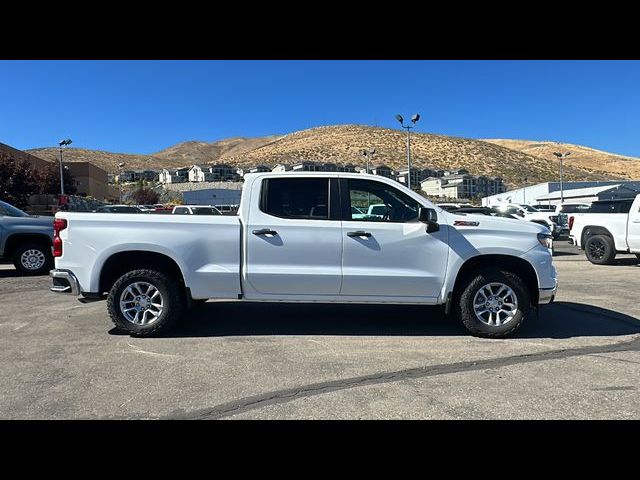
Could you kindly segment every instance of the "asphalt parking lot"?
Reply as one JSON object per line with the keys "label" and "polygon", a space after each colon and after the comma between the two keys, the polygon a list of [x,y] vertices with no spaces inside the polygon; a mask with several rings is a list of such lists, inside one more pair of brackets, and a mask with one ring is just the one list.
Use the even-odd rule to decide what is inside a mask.
{"label": "asphalt parking lot", "polygon": [[621,255],[612,266],[594,266],[566,242],[557,242],[555,259],[561,282],[556,303],[542,308],[538,317],[522,327],[513,339],[491,340],[469,337],[462,327],[443,318],[436,308],[405,306],[367,306],[260,304],[233,302],[210,302],[190,313],[181,326],[163,338],[137,339],[112,330],[104,302],[82,304],[73,298],[49,292],[49,277],[19,277],[10,265],[0,265],[0,419],[90,419],[94,418],[201,419],[614,419],[640,418],[640,267],[635,256]]}

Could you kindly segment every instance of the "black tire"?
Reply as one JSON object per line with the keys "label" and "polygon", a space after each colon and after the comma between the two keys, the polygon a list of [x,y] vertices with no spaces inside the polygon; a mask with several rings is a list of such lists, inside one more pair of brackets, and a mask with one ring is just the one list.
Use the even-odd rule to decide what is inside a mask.
{"label": "black tire", "polygon": [[[127,332],[132,335],[142,337],[152,336],[169,330],[181,319],[186,309],[186,300],[184,288],[181,283],[170,278],[162,272],[148,269],[138,269],[126,273],[117,280],[110,290],[107,299],[108,312],[115,326],[119,329]],[[162,311],[155,321],[144,325],[133,323],[126,318],[120,307],[120,299],[123,292],[126,288],[136,282],[145,282],[154,286],[160,293],[162,297],[163,307]]]}
{"label": "black tire", "polygon": [[[517,275],[511,272],[497,268],[487,268],[482,270],[476,275],[469,277],[460,290],[455,303],[458,316],[465,327],[472,335],[487,338],[503,338],[511,334],[519,328],[530,315],[533,309],[531,302],[531,295],[524,281]],[[476,315],[473,304],[476,293],[484,286],[494,282],[509,286],[516,296],[518,308],[512,319],[500,326],[484,324]]]}
{"label": "black tire", "polygon": [[[53,267],[54,263],[52,254],[51,247],[43,242],[28,242],[17,247],[13,253],[13,262],[16,269],[24,275],[41,275],[48,274]],[[36,257],[42,258],[41,254],[44,258],[44,263],[40,266],[36,268],[30,268],[22,262],[23,254],[29,251],[39,252]]]}
{"label": "black tire", "polygon": [[605,235],[596,235],[589,237],[585,243],[585,253],[587,258],[591,263],[601,265],[611,264],[616,256],[615,246],[612,238]]}

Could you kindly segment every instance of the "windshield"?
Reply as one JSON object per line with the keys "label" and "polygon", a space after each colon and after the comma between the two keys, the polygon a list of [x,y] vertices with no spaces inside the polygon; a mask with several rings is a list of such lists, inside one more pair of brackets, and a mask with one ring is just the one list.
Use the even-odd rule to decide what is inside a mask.
{"label": "windshield", "polygon": [[30,215],[17,208],[5,202],[0,201],[0,216],[21,217],[26,217]]}

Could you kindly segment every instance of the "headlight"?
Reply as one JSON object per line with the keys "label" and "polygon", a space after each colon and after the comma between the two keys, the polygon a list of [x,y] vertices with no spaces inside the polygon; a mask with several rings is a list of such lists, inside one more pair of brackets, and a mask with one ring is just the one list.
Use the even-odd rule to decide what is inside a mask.
{"label": "headlight", "polygon": [[552,235],[544,233],[538,233],[537,236],[539,243],[544,247],[550,249],[552,249],[552,245],[553,239]]}

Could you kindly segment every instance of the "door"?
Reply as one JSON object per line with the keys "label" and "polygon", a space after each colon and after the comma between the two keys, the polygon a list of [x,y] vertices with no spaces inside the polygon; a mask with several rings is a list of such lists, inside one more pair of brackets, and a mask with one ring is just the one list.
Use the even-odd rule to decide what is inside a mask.
{"label": "door", "polygon": [[[282,178],[266,178],[262,180],[258,197],[252,196],[246,243],[247,252],[245,266],[247,282],[260,294],[285,295],[338,295],[341,283],[342,236],[337,187],[337,179],[306,177],[301,174],[288,174]],[[330,193],[330,182],[334,191]],[[331,202],[333,196],[336,200]]]}
{"label": "door", "polygon": [[638,195],[630,207],[628,219],[627,238],[627,242],[629,249],[633,252],[640,252],[640,195]]}
{"label": "door", "polygon": [[425,297],[438,297],[443,286],[448,257],[447,232],[446,227],[430,234],[426,233],[425,224],[417,221],[420,203],[400,190],[388,184],[374,180],[342,179],[340,184],[343,202],[343,259],[342,264],[343,280],[340,294],[346,296]]}

